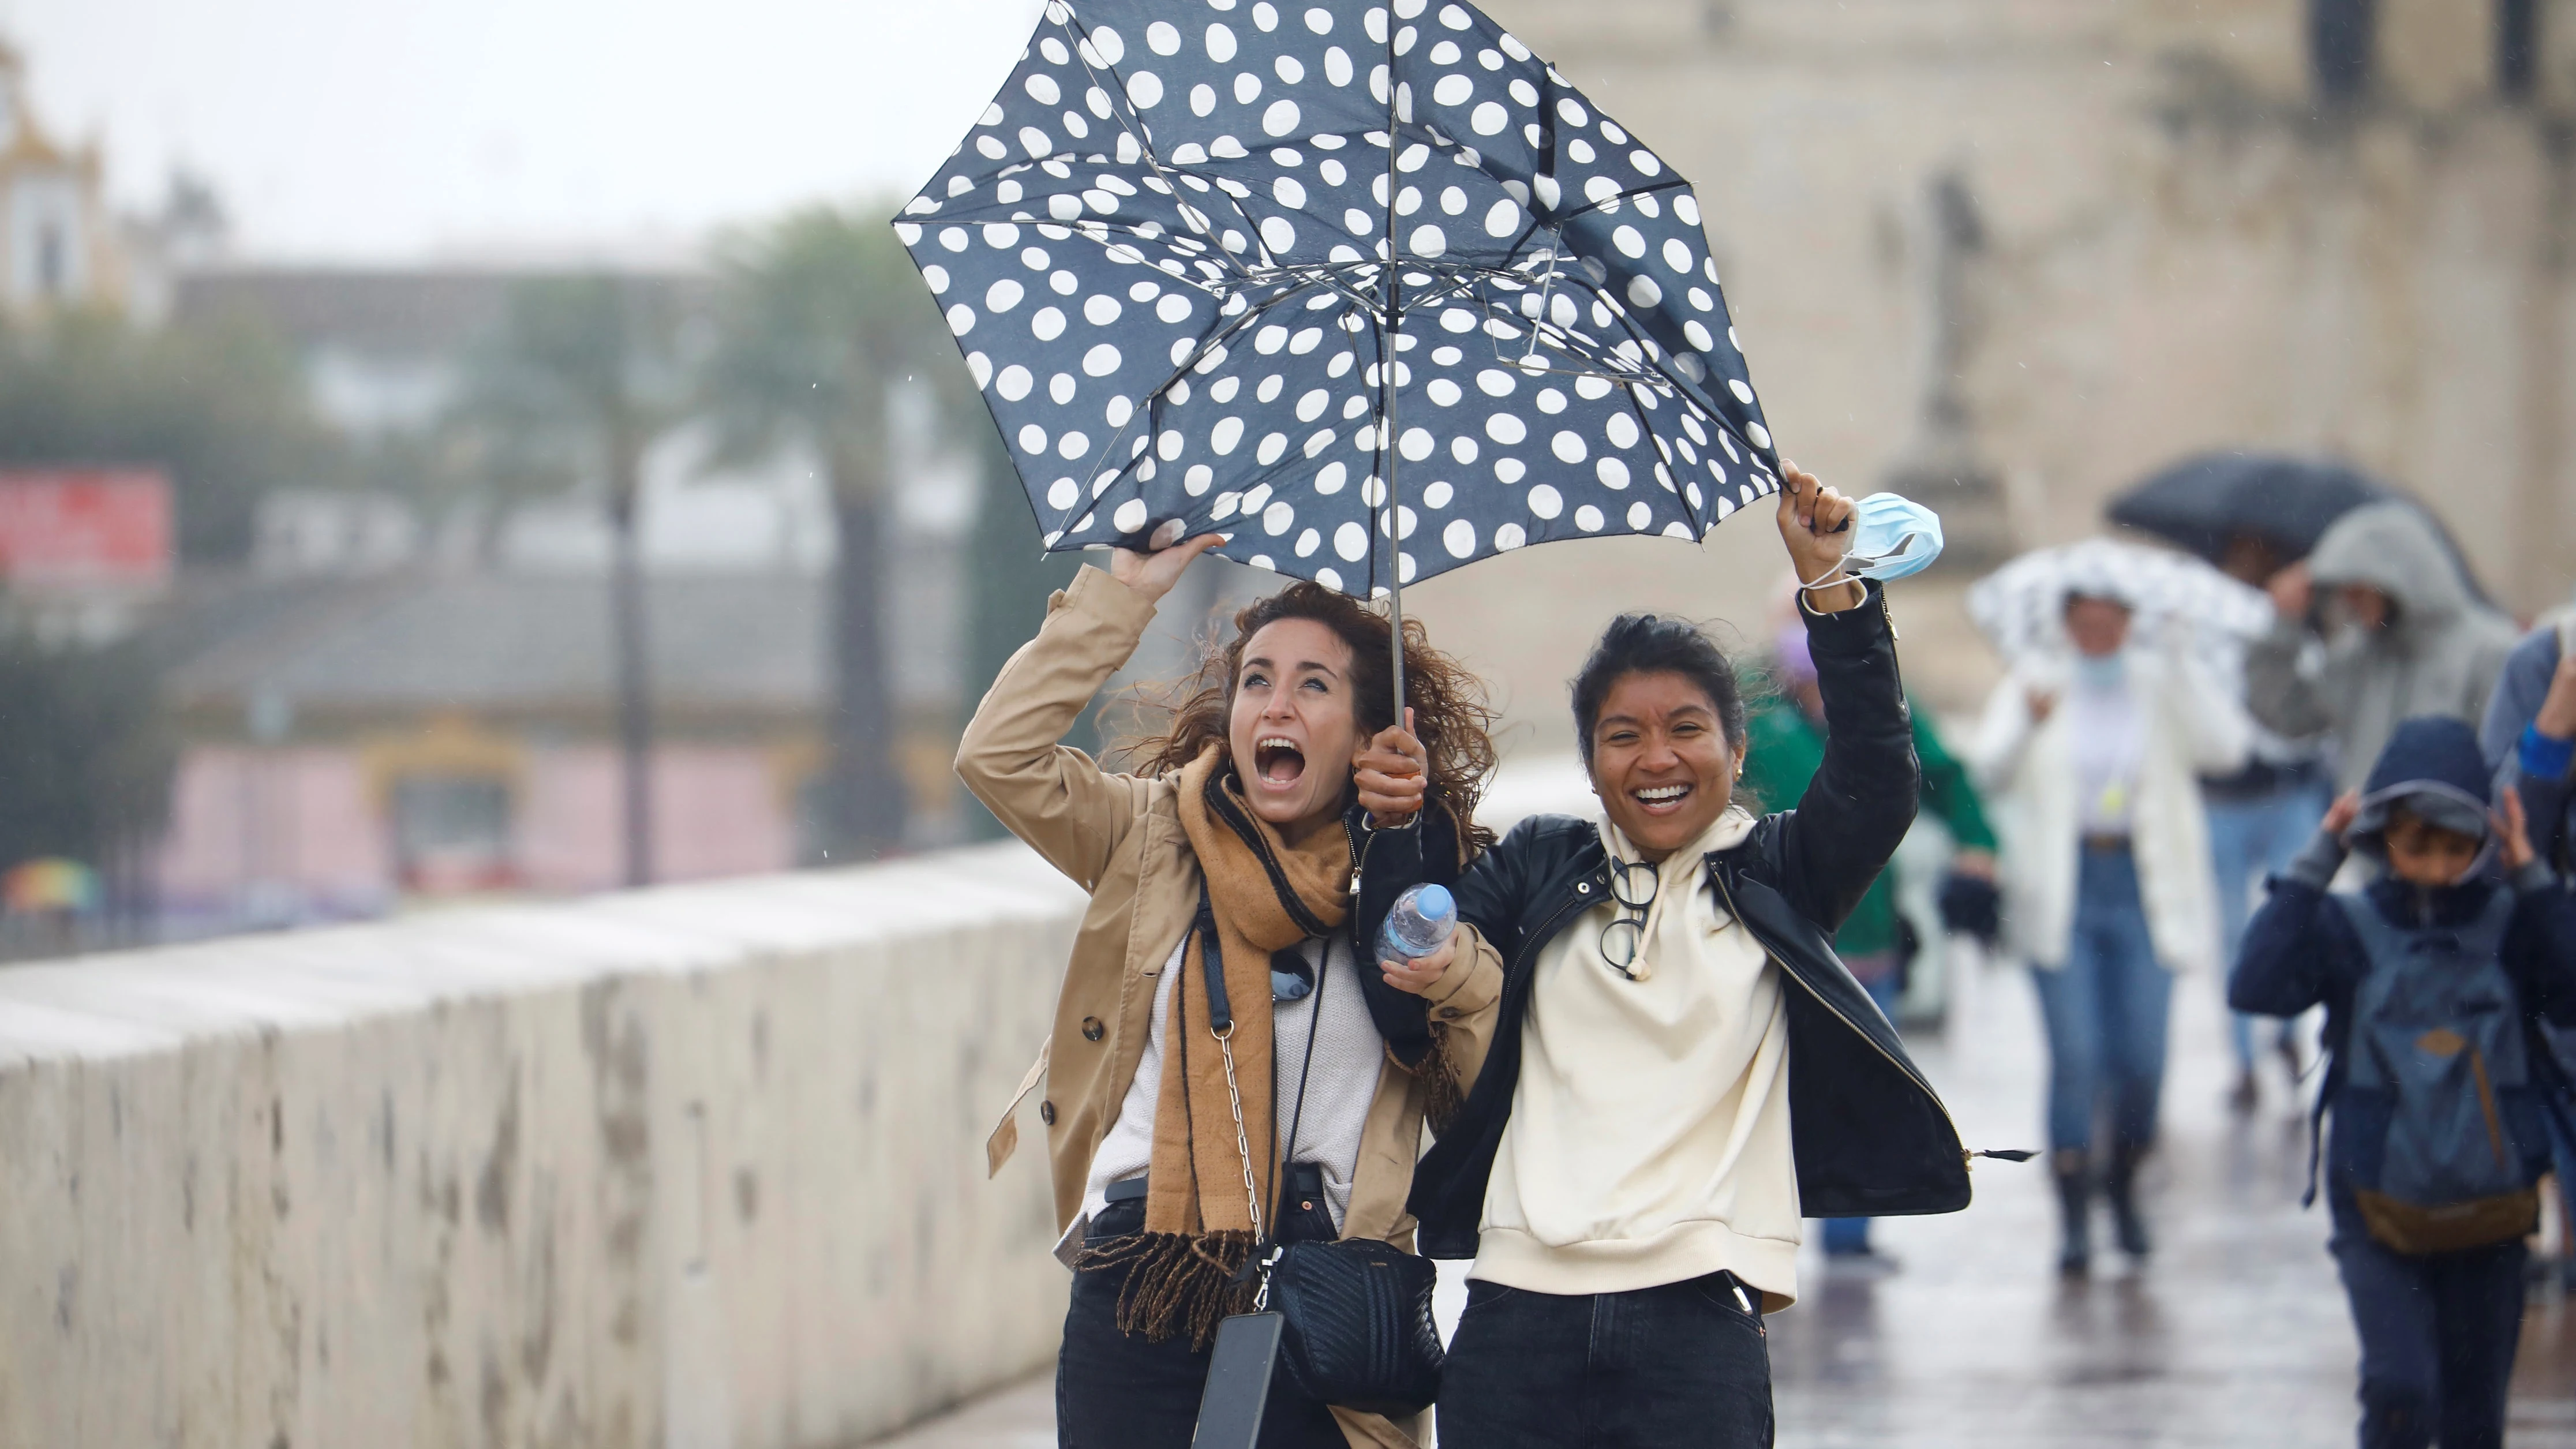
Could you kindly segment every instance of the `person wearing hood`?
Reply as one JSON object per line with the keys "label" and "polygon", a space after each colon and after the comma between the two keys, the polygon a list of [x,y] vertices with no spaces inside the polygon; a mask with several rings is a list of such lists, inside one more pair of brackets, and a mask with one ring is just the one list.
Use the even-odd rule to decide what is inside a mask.
{"label": "person wearing hood", "polygon": [[[2576,600],[2544,617],[2510,654],[2480,730],[2480,745],[2500,789],[2515,791],[2528,820],[2537,854],[2559,872],[2562,882],[2576,881]],[[2576,1138],[2561,1130],[2556,1145],[2560,1184],[2576,1184]],[[2562,1065],[2576,1064],[2576,1032],[2550,1033],[2550,1043]],[[2562,1244],[2576,1244],[2576,1201],[2561,1190]],[[2557,1271],[2563,1284],[2576,1289],[2576,1246],[2563,1248]]]}
{"label": "person wearing hood", "polygon": [[[2214,968],[2219,956],[2219,916],[2208,829],[2197,778],[2236,770],[2246,758],[2250,737],[2243,712],[2191,654],[2186,633],[2169,629],[2158,648],[2133,647],[2130,603],[2113,578],[2071,589],[2062,607],[2070,654],[2023,661],[1992,695],[1971,752],[2000,836],[2005,946],[2030,965],[2050,1049],[2047,1126],[2062,1221],[2059,1271],[2074,1278],[2090,1271],[2089,1219],[2096,1183],[2112,1211],[2122,1251],[2141,1261],[2152,1248],[2134,1191],[2137,1169],[2157,1136],[2173,972]],[[2097,1142],[2097,1114],[2109,1118],[2107,1153]]]}
{"label": "person wearing hood", "polygon": [[2563,872],[2576,865],[2576,646],[2576,600],[2545,618],[2515,646],[2506,661],[2480,728],[2480,744],[2490,767],[2519,792],[2539,854]]}
{"label": "person wearing hood", "polygon": [[[2544,1062],[2526,1043],[2540,1021],[2576,1026],[2576,904],[2531,848],[2517,795],[2494,791],[2475,733],[2457,718],[2423,717],[2399,724],[2360,787],[2344,794],[2253,921],[2229,985],[2231,1007],[2283,1017],[2323,1004],[2330,1061],[2318,1111],[2332,1114],[2324,1158],[2335,1255],[2360,1341],[2361,1443],[2371,1449],[2499,1447],[2524,1297],[2524,1235],[2535,1223],[2528,1187],[2546,1167]],[[2402,1190],[2400,1183],[2437,1183],[2463,1163],[2523,1190],[2476,1197]],[[2383,867],[2360,892],[2328,892],[2350,850]],[[2468,1055],[2470,1071],[2445,1066]]]}
{"label": "person wearing hood", "polygon": [[2429,514],[2413,502],[2391,500],[2359,507],[2332,524],[2308,559],[2278,572],[2268,585],[2279,617],[2273,630],[2250,646],[2246,664],[2247,704],[2257,721],[2291,740],[2325,735],[2333,746],[2338,790],[2360,784],[2399,721],[2424,714],[2479,721],[2516,638],[2512,623],[2479,598]]}

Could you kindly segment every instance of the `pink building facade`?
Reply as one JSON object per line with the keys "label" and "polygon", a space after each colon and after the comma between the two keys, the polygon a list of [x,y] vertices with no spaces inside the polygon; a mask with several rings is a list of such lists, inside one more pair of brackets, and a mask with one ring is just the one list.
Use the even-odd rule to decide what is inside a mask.
{"label": "pink building facade", "polygon": [[[176,922],[294,921],[380,915],[409,901],[489,893],[571,894],[615,887],[623,871],[618,759],[605,744],[570,744],[529,749],[512,773],[388,772],[364,750],[336,745],[199,745],[183,752],[156,875],[162,910]],[[775,750],[745,745],[680,743],[655,750],[653,856],[657,880],[682,881],[789,869],[801,863],[797,796],[804,777]]]}
{"label": "pink building facade", "polygon": [[[575,894],[624,883],[621,762],[613,734],[604,589],[594,580],[467,576],[298,589],[247,588],[208,600],[201,644],[170,676],[185,740],[154,880],[164,927],[176,935],[376,915],[456,897]],[[794,868],[815,858],[810,801],[822,763],[821,587],[809,579],[658,580],[649,595],[655,735],[650,776],[652,878],[683,881]]]}

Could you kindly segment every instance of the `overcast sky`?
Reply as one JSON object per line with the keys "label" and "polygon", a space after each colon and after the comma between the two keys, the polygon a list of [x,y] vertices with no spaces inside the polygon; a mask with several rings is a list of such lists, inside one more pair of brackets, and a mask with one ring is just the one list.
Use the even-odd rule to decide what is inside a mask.
{"label": "overcast sky", "polygon": [[104,140],[111,192],[129,207],[157,201],[174,164],[208,176],[229,204],[241,249],[254,256],[365,261],[566,249],[679,250],[714,228],[813,199],[909,189],[927,178],[999,87],[1037,18],[1038,0],[179,0],[0,0],[0,29],[28,55],[34,101],[55,133]]}

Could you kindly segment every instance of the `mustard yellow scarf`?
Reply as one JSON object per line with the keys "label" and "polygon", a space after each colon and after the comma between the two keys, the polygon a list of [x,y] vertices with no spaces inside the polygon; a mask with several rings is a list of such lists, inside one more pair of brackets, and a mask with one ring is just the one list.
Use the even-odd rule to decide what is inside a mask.
{"label": "mustard yellow scarf", "polygon": [[[1272,954],[1341,928],[1349,913],[1352,861],[1348,834],[1337,818],[1290,839],[1249,810],[1222,745],[1212,744],[1180,773],[1180,819],[1202,871],[1233,1025],[1221,1043],[1212,1024],[1202,930],[1194,924],[1184,950],[1166,1031],[1143,1233],[1086,1251],[1084,1267],[1133,1264],[1120,1300],[1120,1328],[1160,1341],[1185,1328],[1203,1346],[1223,1316],[1249,1304],[1251,1284],[1236,1280],[1256,1241],[1255,1197],[1267,1232],[1277,1147],[1273,1105]],[[1234,1072],[1230,1089],[1225,1065],[1229,1049]],[[1252,1183],[1247,1189],[1244,1159],[1248,1151]]]}

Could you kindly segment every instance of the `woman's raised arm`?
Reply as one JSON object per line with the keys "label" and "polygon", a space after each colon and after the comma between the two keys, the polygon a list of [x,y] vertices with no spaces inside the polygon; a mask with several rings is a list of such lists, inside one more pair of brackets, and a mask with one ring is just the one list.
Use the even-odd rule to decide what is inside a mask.
{"label": "woman's raised arm", "polygon": [[1117,551],[1114,575],[1086,566],[1067,589],[1055,593],[1038,635],[1009,659],[963,733],[955,767],[963,783],[1009,830],[1087,890],[1094,888],[1136,816],[1144,780],[1105,771],[1085,752],[1059,743],[1101,686],[1126,663],[1155,614],[1156,604],[1191,560],[1218,541],[1210,534],[1149,555]]}

